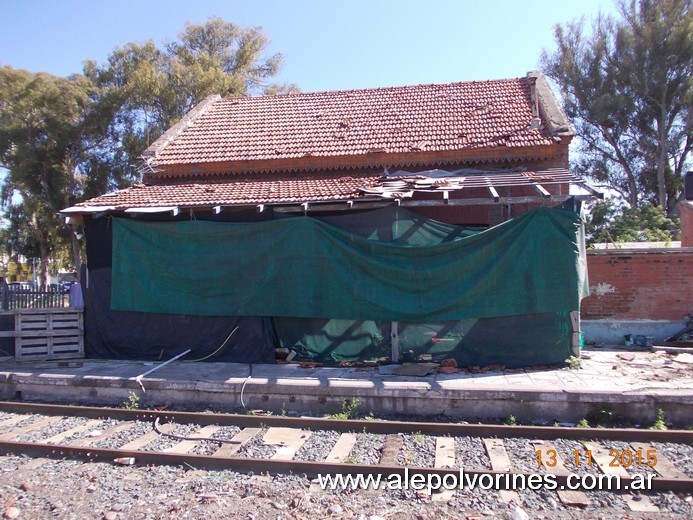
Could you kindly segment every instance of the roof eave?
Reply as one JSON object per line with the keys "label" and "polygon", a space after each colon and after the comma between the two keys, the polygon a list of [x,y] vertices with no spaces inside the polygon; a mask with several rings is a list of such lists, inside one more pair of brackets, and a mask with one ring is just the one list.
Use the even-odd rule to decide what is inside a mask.
{"label": "roof eave", "polygon": [[328,171],[351,169],[368,169],[401,168],[437,165],[480,164],[518,162],[526,162],[549,159],[561,159],[565,152],[566,142],[560,141],[552,145],[507,147],[501,146],[490,148],[438,151],[423,151],[404,153],[391,153],[383,152],[341,156],[286,158],[263,160],[231,161],[164,165],[155,166],[155,171],[146,175],[145,182],[177,177],[193,177],[223,174],[250,173],[278,173]]}

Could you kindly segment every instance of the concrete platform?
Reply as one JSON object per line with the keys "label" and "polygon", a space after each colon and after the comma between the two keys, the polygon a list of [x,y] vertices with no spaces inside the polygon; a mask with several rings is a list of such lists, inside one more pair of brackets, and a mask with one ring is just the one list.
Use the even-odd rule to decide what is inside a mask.
{"label": "concrete platform", "polygon": [[210,407],[227,409],[264,409],[276,413],[320,415],[340,411],[345,400],[358,399],[360,412],[430,416],[444,415],[471,420],[506,418],[511,415],[522,421],[575,422],[605,410],[612,410],[614,416],[645,425],[654,422],[658,409],[663,409],[667,419],[680,427],[693,426],[693,355],[605,349],[583,350],[583,367],[577,370],[567,368],[491,371],[475,374],[460,373],[447,375],[435,373],[423,376],[385,375],[377,368],[302,367],[296,364],[254,365],[227,363],[190,363],[175,361],[142,379],[144,390],[134,378],[157,366],[151,362],[91,360],[18,362],[7,358],[0,362],[0,398],[120,406],[135,392],[143,406],[170,404],[175,407]]}

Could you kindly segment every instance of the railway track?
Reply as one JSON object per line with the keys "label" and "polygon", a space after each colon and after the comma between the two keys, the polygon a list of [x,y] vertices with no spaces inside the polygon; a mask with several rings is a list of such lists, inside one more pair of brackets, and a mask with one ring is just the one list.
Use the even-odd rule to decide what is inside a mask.
{"label": "railway track", "polygon": [[[633,511],[656,512],[657,508],[646,496],[632,491],[638,482],[649,481],[653,492],[692,493],[693,487],[693,432],[680,430],[592,429],[382,421],[367,421],[116,409],[9,402],[0,402],[0,452],[49,459],[76,459],[88,462],[145,465],[171,465],[210,470],[230,469],[243,472],[319,475],[324,474],[398,476],[407,478],[414,473],[442,481],[450,475],[461,476],[460,468],[468,478],[486,476],[495,482],[503,501],[510,503],[518,497],[509,482],[530,478],[531,474],[550,474],[557,484],[556,496],[564,505],[585,507],[590,503],[590,494],[580,489],[566,489],[571,475],[617,475],[623,485],[620,494]],[[431,494],[433,500],[445,500],[454,490]]]}

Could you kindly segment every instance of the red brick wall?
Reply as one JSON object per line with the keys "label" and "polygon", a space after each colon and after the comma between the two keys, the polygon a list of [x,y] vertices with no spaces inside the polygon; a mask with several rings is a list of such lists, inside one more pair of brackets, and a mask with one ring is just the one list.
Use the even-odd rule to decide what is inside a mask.
{"label": "red brick wall", "polygon": [[581,306],[581,319],[640,319],[681,320],[684,314],[693,312],[693,249],[683,249],[589,251],[587,255],[588,274],[591,295],[583,300]]}

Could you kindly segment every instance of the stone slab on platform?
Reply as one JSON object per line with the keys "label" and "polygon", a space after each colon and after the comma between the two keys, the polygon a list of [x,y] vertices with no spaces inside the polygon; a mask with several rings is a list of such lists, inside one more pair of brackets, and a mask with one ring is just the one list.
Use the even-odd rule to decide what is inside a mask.
{"label": "stone slab on platform", "polygon": [[144,406],[167,404],[180,407],[210,407],[230,410],[246,408],[298,414],[325,414],[340,411],[345,400],[359,399],[359,411],[380,414],[399,414],[425,416],[445,415],[473,420],[504,418],[512,414],[520,421],[576,422],[600,410],[611,409],[614,416],[645,424],[653,422],[659,409],[664,410],[667,419],[684,426],[693,424],[693,366],[688,363],[677,363],[675,355],[664,352],[627,351],[615,348],[583,350],[582,369],[558,368],[499,370],[476,373],[432,374],[420,376],[381,373],[377,367],[303,367],[297,364],[253,365],[234,363],[173,362],[142,378],[140,387],[136,377],[159,365],[151,362],[112,360],[85,360],[68,366],[55,362],[19,362],[11,360],[0,361],[0,398],[120,406],[134,392]]}

